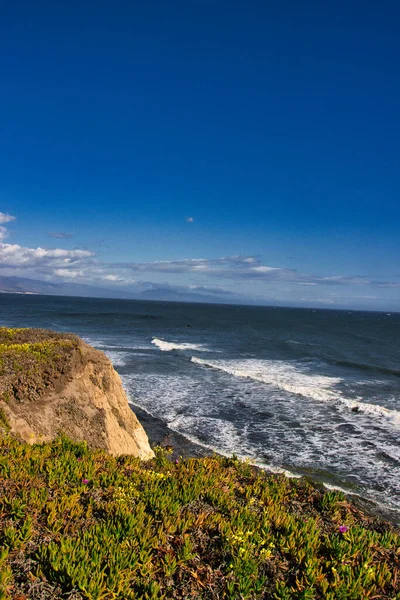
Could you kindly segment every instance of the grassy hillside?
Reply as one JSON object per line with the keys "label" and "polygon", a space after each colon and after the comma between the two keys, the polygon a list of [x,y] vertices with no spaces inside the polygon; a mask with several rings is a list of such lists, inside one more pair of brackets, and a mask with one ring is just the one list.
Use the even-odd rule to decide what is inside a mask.
{"label": "grassy hillside", "polygon": [[70,374],[79,360],[79,338],[70,334],[62,334],[42,329],[18,328],[13,329],[0,326],[0,399],[8,403],[32,401],[37,401],[45,394],[56,389],[58,384],[62,383]]}
{"label": "grassy hillside", "polygon": [[171,462],[160,448],[154,461],[145,464],[131,457],[114,458],[99,451],[91,452],[84,443],[76,444],[63,436],[50,444],[24,445],[3,432],[0,440],[0,598],[29,599],[67,598],[71,599],[208,599],[379,599],[400,598],[400,538],[393,528],[368,518],[348,503],[341,494],[321,491],[303,480],[289,480],[283,476],[269,476],[233,458],[212,457]]}

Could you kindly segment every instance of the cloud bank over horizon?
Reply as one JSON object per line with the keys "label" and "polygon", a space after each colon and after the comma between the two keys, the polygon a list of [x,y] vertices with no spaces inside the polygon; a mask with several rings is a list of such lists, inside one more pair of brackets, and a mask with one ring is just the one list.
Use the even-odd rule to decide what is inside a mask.
{"label": "cloud bank over horizon", "polygon": [[[266,303],[281,302],[303,305],[320,304],[330,306],[371,305],[386,299],[376,291],[385,290],[394,294],[400,287],[400,280],[389,280],[361,275],[328,275],[300,272],[295,269],[265,264],[259,256],[237,255],[213,258],[185,258],[177,260],[160,260],[144,262],[126,261],[108,262],[90,249],[75,248],[71,249],[39,247],[34,248],[4,241],[10,232],[5,225],[16,220],[14,216],[0,211],[0,275],[10,275],[55,283],[68,282],[125,290],[133,293],[147,289],[160,289],[185,293],[215,295],[222,298],[236,297],[242,301]],[[69,241],[73,234],[49,233],[52,238]],[[397,298],[390,294],[387,300],[390,305],[400,304]],[[217,280],[223,285],[214,285]]]}

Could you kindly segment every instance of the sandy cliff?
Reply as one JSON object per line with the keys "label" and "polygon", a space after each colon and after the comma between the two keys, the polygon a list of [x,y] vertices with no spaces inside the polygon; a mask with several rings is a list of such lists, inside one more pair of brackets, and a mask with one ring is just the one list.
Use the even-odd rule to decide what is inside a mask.
{"label": "sandy cliff", "polygon": [[16,329],[0,328],[0,408],[13,433],[28,442],[49,441],[62,431],[76,441],[86,440],[91,448],[102,448],[115,455],[131,454],[147,460],[153,456],[145,431],[130,408],[119,377],[108,358],[101,352],[92,348],[74,335],[57,333],[39,329]]}

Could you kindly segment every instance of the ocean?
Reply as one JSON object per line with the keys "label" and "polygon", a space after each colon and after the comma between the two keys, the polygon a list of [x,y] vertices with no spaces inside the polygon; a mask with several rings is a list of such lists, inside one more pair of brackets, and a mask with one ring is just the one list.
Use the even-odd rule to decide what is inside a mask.
{"label": "ocean", "polygon": [[73,332],[108,355],[120,375],[131,402],[166,423],[168,427],[197,443],[220,453],[242,457],[261,467],[295,476],[307,475],[325,484],[368,499],[400,516],[400,313],[391,313],[194,304],[0,294],[0,325],[50,328],[62,332]]}

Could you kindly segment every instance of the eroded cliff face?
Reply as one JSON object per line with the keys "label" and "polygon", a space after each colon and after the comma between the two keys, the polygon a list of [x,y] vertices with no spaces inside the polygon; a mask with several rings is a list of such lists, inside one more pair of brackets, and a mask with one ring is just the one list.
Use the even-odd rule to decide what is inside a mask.
{"label": "eroded cliff face", "polygon": [[40,329],[16,329],[0,328],[0,407],[13,434],[30,443],[49,441],[62,432],[77,441],[86,440],[90,448],[101,448],[114,455],[130,454],[146,460],[153,456],[146,434],[129,405],[119,377],[108,358],[101,352],[92,348],[74,335],[57,333]]}

